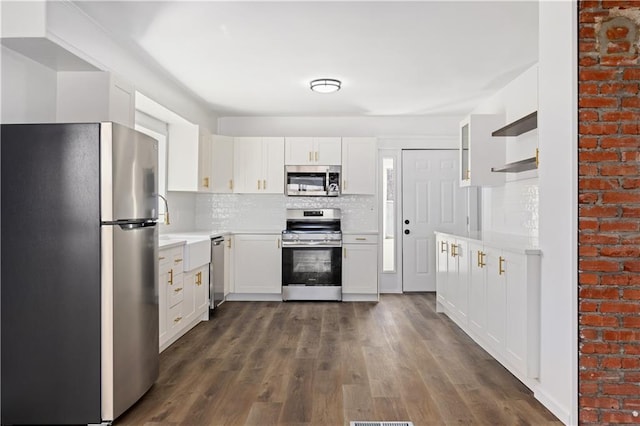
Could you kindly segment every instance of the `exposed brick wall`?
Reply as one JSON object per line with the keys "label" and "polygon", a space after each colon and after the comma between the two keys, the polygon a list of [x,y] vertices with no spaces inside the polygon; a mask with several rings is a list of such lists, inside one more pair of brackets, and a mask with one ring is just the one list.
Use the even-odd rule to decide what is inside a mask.
{"label": "exposed brick wall", "polygon": [[640,0],[628,1],[579,1],[579,98],[578,102],[579,124],[579,335],[579,415],[581,424],[600,424],[617,423],[640,424],[640,84]]}

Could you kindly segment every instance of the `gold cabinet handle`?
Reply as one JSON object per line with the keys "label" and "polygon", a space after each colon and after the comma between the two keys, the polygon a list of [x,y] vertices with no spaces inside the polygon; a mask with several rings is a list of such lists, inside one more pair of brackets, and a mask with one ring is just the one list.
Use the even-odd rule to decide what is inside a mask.
{"label": "gold cabinet handle", "polygon": [[451,255],[452,257],[456,257],[458,254],[456,250],[457,250],[458,246],[455,244],[451,244]]}
{"label": "gold cabinet handle", "polygon": [[227,246],[230,250],[231,246],[231,239],[228,239],[227,242]]}
{"label": "gold cabinet handle", "polygon": [[180,317],[178,317],[173,320],[175,324],[176,323],[177,323],[181,321],[182,319],[181,315]]}
{"label": "gold cabinet handle", "polygon": [[342,190],[345,191],[347,188],[346,180],[344,178],[343,181],[343,186]]}
{"label": "gold cabinet handle", "polygon": [[180,293],[178,292],[182,291],[182,288],[177,288],[173,291],[176,293]]}
{"label": "gold cabinet handle", "polygon": [[176,258],[175,260],[174,258],[174,263],[179,263],[183,261],[183,259],[181,258]]}
{"label": "gold cabinet handle", "polygon": [[232,190],[233,190],[233,181],[231,178],[229,181],[229,189]]}
{"label": "gold cabinet handle", "polygon": [[260,180],[257,180],[257,189],[260,190],[261,188],[261,184]]}
{"label": "gold cabinet handle", "polygon": [[536,148],[535,159],[536,168],[540,167],[539,166],[539,150],[540,149]]}
{"label": "gold cabinet handle", "polygon": [[203,180],[203,187],[208,188],[209,188],[209,177],[205,177]]}
{"label": "gold cabinet handle", "polygon": [[278,237],[276,241],[277,241],[277,247],[279,250],[280,246],[280,240]]}
{"label": "gold cabinet handle", "polygon": [[447,242],[445,241],[441,241],[441,253],[443,253],[447,251]]}
{"label": "gold cabinet handle", "polygon": [[319,161],[319,154],[316,150],[315,155],[315,160],[316,162]]}
{"label": "gold cabinet handle", "polygon": [[173,285],[173,269],[170,269],[169,272],[169,282],[168,280],[169,285]]}
{"label": "gold cabinet handle", "polygon": [[506,259],[501,256],[499,258],[499,275],[501,275],[505,273],[505,268],[504,270],[503,265]]}
{"label": "gold cabinet handle", "polygon": [[163,260],[166,258],[163,256],[159,256],[159,260]]}
{"label": "gold cabinet handle", "polygon": [[200,286],[201,284],[202,286],[202,272],[198,272],[196,275],[196,285]]}
{"label": "gold cabinet handle", "polygon": [[485,253],[481,252],[483,251],[478,250],[477,253],[477,266],[481,268],[482,268],[487,265],[484,263],[484,259]]}
{"label": "gold cabinet handle", "polygon": [[367,239],[363,237],[356,237],[355,240],[358,241],[366,241]]}
{"label": "gold cabinet handle", "polygon": [[343,249],[343,257],[346,258],[347,258],[347,251],[346,247],[344,248]]}
{"label": "gold cabinet handle", "polygon": [[464,180],[470,180],[470,169],[467,169],[466,172],[466,179]]}
{"label": "gold cabinet handle", "polygon": [[263,190],[266,190],[267,189],[266,180],[263,180]]}
{"label": "gold cabinet handle", "polygon": [[309,162],[312,162],[313,160],[313,153],[311,152],[309,152]]}

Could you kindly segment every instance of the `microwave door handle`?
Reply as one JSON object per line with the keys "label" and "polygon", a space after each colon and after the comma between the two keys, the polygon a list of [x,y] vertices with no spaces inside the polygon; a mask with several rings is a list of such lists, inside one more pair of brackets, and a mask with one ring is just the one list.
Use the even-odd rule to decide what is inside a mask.
{"label": "microwave door handle", "polygon": [[327,169],[325,180],[324,191],[324,195],[328,196],[330,191],[330,171],[331,170]]}

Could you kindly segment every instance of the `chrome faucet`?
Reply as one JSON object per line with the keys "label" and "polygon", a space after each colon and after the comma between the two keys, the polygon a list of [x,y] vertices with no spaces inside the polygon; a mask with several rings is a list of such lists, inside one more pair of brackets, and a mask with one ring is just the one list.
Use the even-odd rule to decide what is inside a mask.
{"label": "chrome faucet", "polygon": [[165,225],[169,225],[170,224],[169,217],[169,212],[167,199],[163,196],[159,194],[156,195],[163,200],[165,208],[164,219],[164,223]]}

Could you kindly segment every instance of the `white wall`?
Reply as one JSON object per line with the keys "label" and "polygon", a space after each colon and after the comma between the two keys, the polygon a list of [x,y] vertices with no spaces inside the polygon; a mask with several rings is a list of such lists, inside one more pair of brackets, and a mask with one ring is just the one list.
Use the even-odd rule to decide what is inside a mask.
{"label": "white wall", "polygon": [[1,65],[1,87],[0,122],[5,123],[50,122],[56,122],[56,85],[57,75],[55,71],[40,64],[12,50],[2,46],[0,59]]}
{"label": "white wall", "polygon": [[444,116],[418,117],[374,116],[372,117],[223,117],[218,120],[218,132],[225,135],[236,136],[375,136],[382,140],[390,139],[416,141],[446,140],[455,142],[458,132],[459,117]]}
{"label": "white wall", "polygon": [[566,424],[578,424],[577,351],[577,162],[577,6],[576,1],[549,2],[542,1],[539,8],[540,35],[539,50],[539,110],[538,123],[540,154],[539,180],[540,202],[539,244],[542,251],[541,300],[542,321],[541,326],[541,384],[535,391],[535,396]]}

